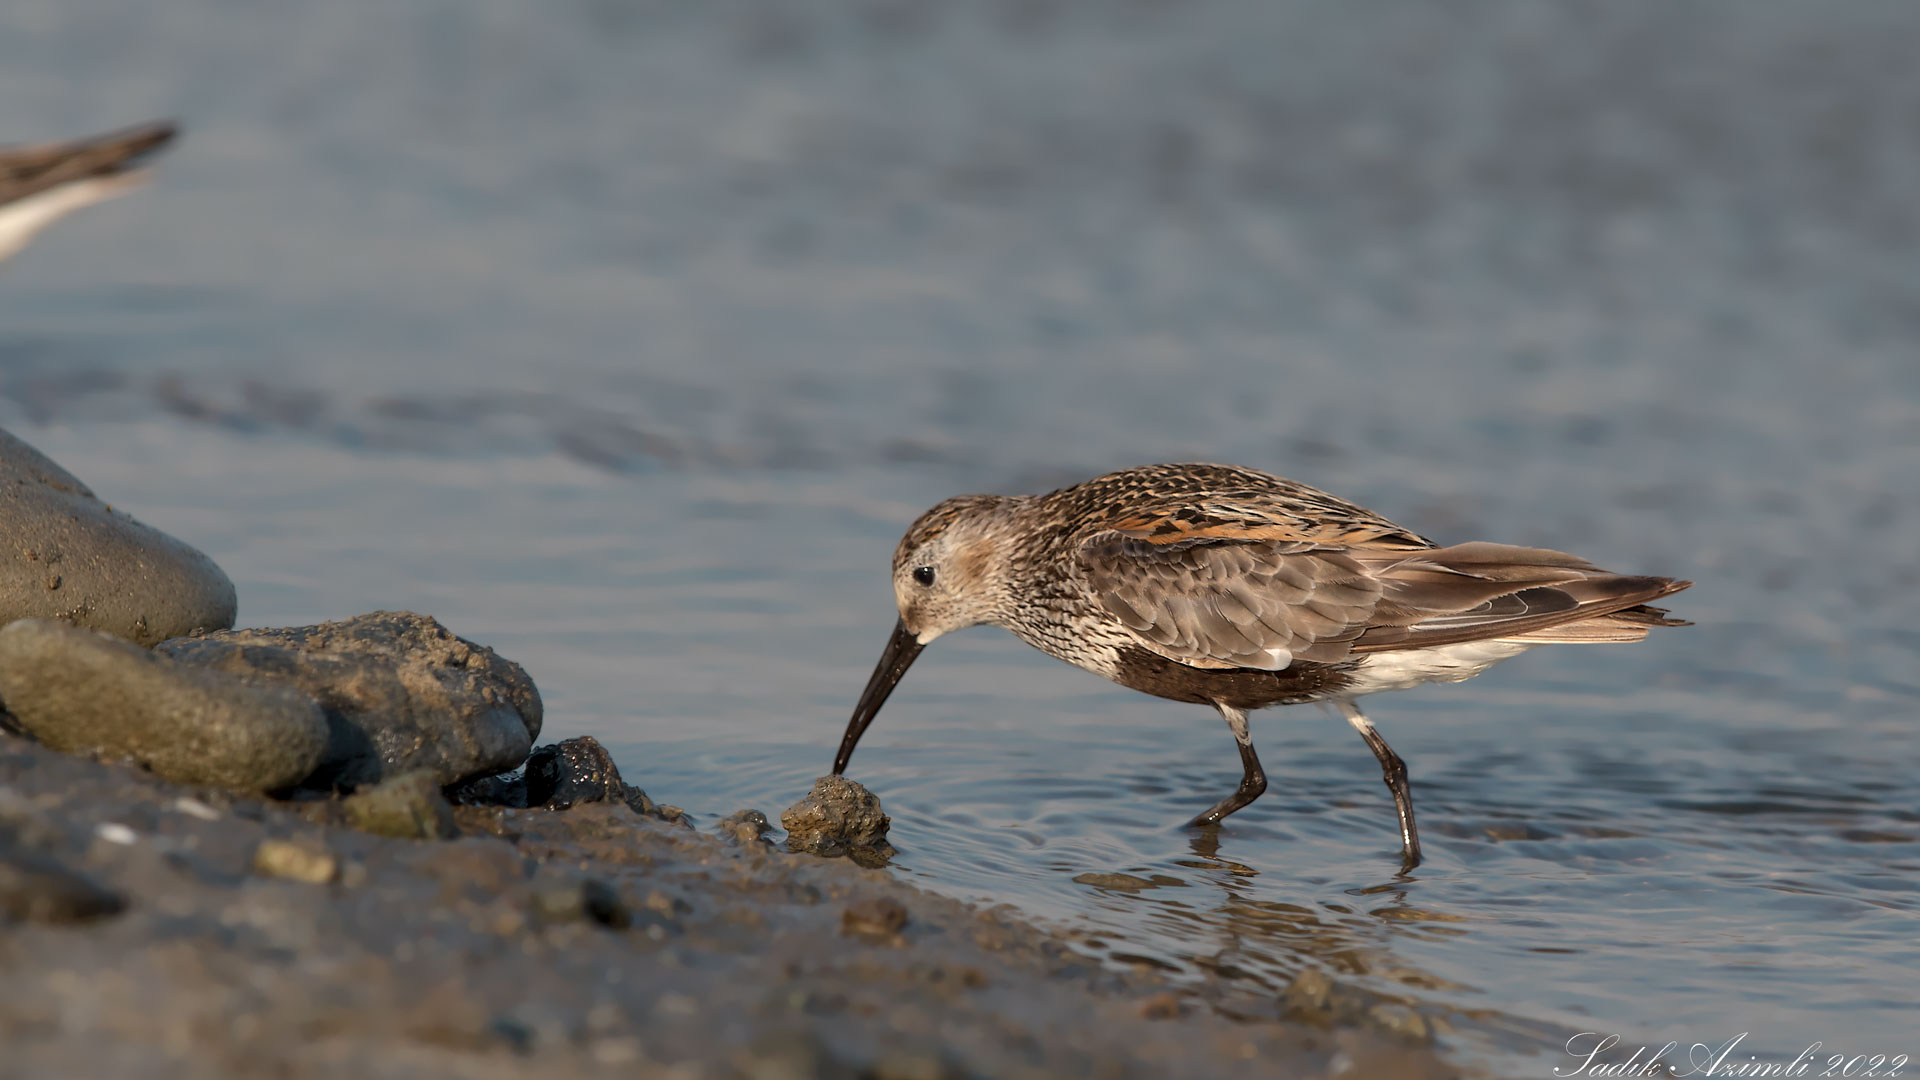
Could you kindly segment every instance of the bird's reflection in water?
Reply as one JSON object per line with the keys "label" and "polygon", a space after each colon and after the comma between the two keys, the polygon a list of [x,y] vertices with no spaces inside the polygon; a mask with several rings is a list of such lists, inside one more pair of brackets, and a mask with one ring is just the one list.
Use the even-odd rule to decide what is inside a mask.
{"label": "bird's reflection in water", "polygon": [[[1256,893],[1273,891],[1273,875],[1231,857],[1232,837],[1222,829],[1202,829],[1189,838],[1190,857],[1172,860],[1183,876],[1084,875],[1079,879],[1102,889],[1112,902],[1152,906],[1145,920],[1156,939],[1182,943],[1178,953],[1143,957],[1136,944],[1113,941],[1108,954],[1114,960],[1201,975],[1191,992],[1219,1013],[1246,1019],[1286,1019],[1324,1026],[1365,1026],[1413,1042],[1427,1042],[1467,1028],[1496,1043],[1526,1048],[1559,1034],[1556,1027],[1461,1005],[1480,991],[1421,969],[1398,956],[1397,945],[1409,937],[1457,936],[1471,933],[1467,917],[1415,904],[1419,876],[1402,871],[1375,885],[1357,886],[1303,879],[1297,901],[1262,898]],[[1138,885],[1122,889],[1105,887],[1103,882],[1125,878]]]}

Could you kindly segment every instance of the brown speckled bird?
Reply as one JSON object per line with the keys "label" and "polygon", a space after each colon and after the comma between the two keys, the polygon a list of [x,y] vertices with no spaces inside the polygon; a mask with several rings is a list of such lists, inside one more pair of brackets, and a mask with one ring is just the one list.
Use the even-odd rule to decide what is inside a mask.
{"label": "brown speckled bird", "polygon": [[1363,508],[1305,485],[1254,470],[1209,464],[1170,464],[1123,470],[1041,496],[956,496],[933,507],[911,526],[895,550],[892,577],[900,618],[850,720],[832,770],[842,774],[863,732],[923,647],[948,631],[985,623],[997,625],[1051,655],[1153,696],[1215,706],[1233,730],[1245,772],[1237,790],[1191,822],[1213,827],[1263,793],[1267,782],[1251,741],[1246,711],[1273,705],[1328,701],[1337,707],[1376,754],[1398,810],[1405,868],[1421,859],[1405,766],[1354,702],[1364,694],[1465,679],[1539,644],[1639,641],[1655,626],[1688,625],[1647,604],[1691,585],[1664,577],[1613,574],[1557,551],[1481,542],[1442,547]]}
{"label": "brown speckled bird", "polygon": [[170,122],[154,122],[112,133],[66,142],[0,147],[0,262],[17,253],[48,225],[76,209],[124,193],[144,178],[146,161],[175,138],[178,129]]}

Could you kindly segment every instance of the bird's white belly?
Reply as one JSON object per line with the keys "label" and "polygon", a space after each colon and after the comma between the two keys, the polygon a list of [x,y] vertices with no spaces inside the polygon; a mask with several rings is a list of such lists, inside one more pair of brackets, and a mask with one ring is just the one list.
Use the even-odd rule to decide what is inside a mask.
{"label": "bird's white belly", "polygon": [[0,206],[0,261],[21,250],[39,232],[54,221],[76,209],[117,195],[129,185],[129,178],[135,174],[123,174],[119,176],[90,178],[62,184]]}
{"label": "bird's white belly", "polygon": [[1341,691],[1342,697],[1354,697],[1377,692],[1408,689],[1431,682],[1458,682],[1473,677],[1495,664],[1535,647],[1538,643],[1503,640],[1484,640],[1427,648],[1370,653],[1352,673],[1352,683]]}

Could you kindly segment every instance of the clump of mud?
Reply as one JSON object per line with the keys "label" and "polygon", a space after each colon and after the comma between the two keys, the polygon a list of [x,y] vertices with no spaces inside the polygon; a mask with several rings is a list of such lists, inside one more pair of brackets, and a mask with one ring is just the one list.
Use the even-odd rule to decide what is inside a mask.
{"label": "clump of mud", "polygon": [[787,844],[792,851],[828,856],[847,855],[863,865],[883,865],[895,852],[886,839],[891,821],[881,807],[878,797],[859,783],[834,774],[817,779],[808,795],[782,812],[781,823],[788,833]]}

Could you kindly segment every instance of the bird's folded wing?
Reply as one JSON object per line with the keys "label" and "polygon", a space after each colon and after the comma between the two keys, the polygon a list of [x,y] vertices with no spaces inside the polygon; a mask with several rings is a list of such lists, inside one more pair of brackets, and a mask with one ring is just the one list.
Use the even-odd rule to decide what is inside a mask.
{"label": "bird's folded wing", "polygon": [[55,143],[0,146],[0,203],[15,201],[59,185],[94,178],[119,175],[137,167],[147,155],[166,145],[178,132],[171,122],[159,121],[89,138]]}
{"label": "bird's folded wing", "polygon": [[1195,667],[1283,669],[1295,660],[1339,662],[1355,652],[1409,648],[1522,634],[1619,610],[1664,593],[1664,579],[1628,578],[1599,571],[1583,560],[1558,552],[1482,542],[1430,549],[1331,544],[1270,529],[1160,529],[1129,521],[1131,527],[1094,532],[1080,544],[1079,555],[1101,605],[1153,652]]}
{"label": "bird's folded wing", "polygon": [[1339,659],[1366,628],[1381,595],[1380,582],[1345,552],[1296,540],[1232,538],[1186,535],[1176,538],[1158,538],[1132,531],[1110,530],[1089,536],[1079,553],[1101,605],[1153,652],[1196,667],[1284,669],[1296,659]]}

